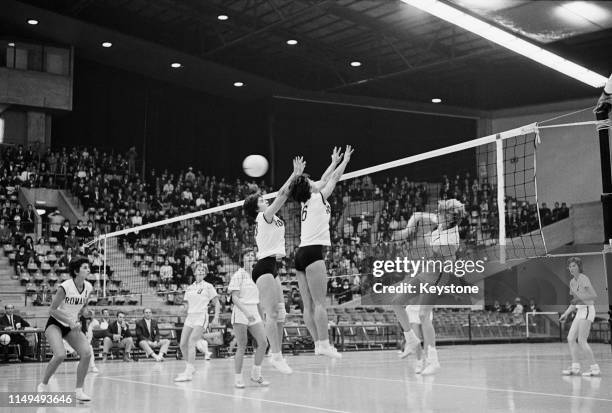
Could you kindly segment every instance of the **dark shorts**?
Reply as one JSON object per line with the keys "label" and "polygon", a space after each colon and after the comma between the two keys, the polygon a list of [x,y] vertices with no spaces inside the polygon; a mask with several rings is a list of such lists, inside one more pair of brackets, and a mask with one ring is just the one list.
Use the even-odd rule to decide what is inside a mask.
{"label": "dark shorts", "polygon": [[298,271],[305,272],[307,267],[311,264],[315,262],[323,259],[323,245],[310,245],[308,246],[300,247],[296,253],[295,260],[295,269]]}
{"label": "dark shorts", "polygon": [[266,257],[258,260],[256,264],[254,265],[252,273],[252,279],[256,283],[258,278],[265,274],[272,274],[276,279],[277,275],[277,264],[276,257],[272,256],[270,257]]}
{"label": "dark shorts", "polygon": [[65,326],[59,322],[59,321],[52,317],[49,317],[49,318],[45,327],[45,332],[49,326],[54,325],[60,328],[62,336],[63,337],[64,337],[70,333],[71,331],[70,327]]}

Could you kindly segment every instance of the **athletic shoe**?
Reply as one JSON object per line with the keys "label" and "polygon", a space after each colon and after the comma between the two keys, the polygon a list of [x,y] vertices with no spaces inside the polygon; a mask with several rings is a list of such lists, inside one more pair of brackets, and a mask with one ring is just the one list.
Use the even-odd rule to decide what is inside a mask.
{"label": "athletic shoe", "polygon": [[285,359],[281,357],[279,358],[272,357],[270,360],[270,364],[282,373],[286,374],[290,374],[292,373],[292,369],[288,365]]}
{"label": "athletic shoe", "polygon": [[417,348],[420,344],[421,343],[417,340],[408,340],[407,338],[403,351],[399,354],[399,358],[403,359],[407,357],[411,354],[415,353]]}
{"label": "athletic shoe", "polygon": [[342,358],[342,354],[339,353],[335,347],[331,346],[327,347],[323,347],[319,349],[319,355],[327,356],[328,357],[338,359]]}
{"label": "athletic shoe", "polygon": [[423,370],[423,359],[417,359],[415,363],[415,374],[421,374]]}
{"label": "athletic shoe", "polygon": [[426,363],[425,368],[421,371],[421,375],[425,376],[426,375],[431,375],[437,373],[440,369],[441,367],[438,360],[434,359],[435,360],[428,360]]}
{"label": "athletic shoe", "polygon": [[590,370],[583,373],[582,372],[582,376],[587,377],[597,377],[601,376],[601,372],[599,368],[600,367],[593,368],[595,367],[591,367]]}
{"label": "athletic shoe", "polygon": [[212,352],[206,352],[205,355],[205,360],[211,360]]}
{"label": "athletic shoe", "polygon": [[242,378],[235,380],[235,387],[240,389],[245,388],[245,386],[244,382]]}
{"label": "athletic shoe", "polygon": [[75,394],[75,399],[81,401],[91,401],[91,397],[88,395],[84,393],[82,389],[76,389]]}
{"label": "athletic shoe", "polygon": [[37,387],[37,392],[40,393],[45,393],[49,391],[48,386],[48,384],[46,385],[42,383],[39,383]]}
{"label": "athletic shoe", "polygon": [[562,370],[562,375],[566,376],[570,376],[574,375],[577,376],[581,375],[581,373],[580,368],[576,368],[570,367],[569,368]]}
{"label": "athletic shoe", "polygon": [[95,365],[89,368],[89,372],[95,373],[99,373],[99,370]]}
{"label": "athletic shoe", "polygon": [[173,380],[176,382],[183,382],[190,381],[194,378],[193,377],[192,373],[191,373],[187,371],[181,373]]}
{"label": "athletic shoe", "polygon": [[263,376],[260,376],[256,378],[252,376],[250,378],[252,382],[253,382],[262,387],[269,386],[270,383],[263,378]]}

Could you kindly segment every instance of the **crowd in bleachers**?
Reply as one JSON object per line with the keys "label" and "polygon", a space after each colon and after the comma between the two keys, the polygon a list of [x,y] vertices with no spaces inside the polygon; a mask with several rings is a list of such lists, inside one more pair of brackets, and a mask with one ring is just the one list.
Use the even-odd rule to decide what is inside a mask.
{"label": "crowd in bleachers", "polygon": [[[50,149],[40,155],[33,148],[5,147],[0,153],[1,168],[0,191],[0,240],[8,246],[7,254],[14,253],[15,273],[30,290],[52,288],[66,250],[77,251],[83,244],[100,234],[120,230],[243,199],[252,189],[252,183],[240,180],[230,181],[205,174],[190,167],[185,170],[158,172],[151,168],[143,178],[135,172],[138,156],[133,147],[125,154],[112,154],[93,148]],[[390,242],[394,231],[405,227],[410,216],[416,211],[430,210],[436,199],[456,198],[465,204],[468,215],[460,222],[460,232],[466,243],[484,243],[497,237],[496,188],[484,180],[475,179],[468,173],[452,177],[444,175],[438,184],[409,181],[407,177],[385,177],[380,183],[367,176],[340,183],[328,200],[333,210],[330,227],[333,245],[326,257],[330,274],[329,293],[339,301],[345,301],[360,290],[360,274],[368,273],[370,257],[390,254],[389,247],[399,254],[411,247],[408,241]],[[190,282],[195,261],[206,263],[208,273],[207,280],[222,285],[244,249],[253,245],[253,230],[240,207],[225,211],[118,237],[119,247],[142,275],[148,277],[151,285],[167,290],[174,285],[176,290]],[[32,187],[67,188],[78,198],[87,219],[73,224],[56,213],[49,214],[50,229],[45,238],[34,241],[25,235],[34,229],[33,206],[21,207],[15,195],[18,186]],[[506,229],[510,238],[539,228],[537,206],[526,201],[507,198]],[[567,205],[557,203],[551,212],[544,203],[539,214],[543,226],[569,216]],[[288,255],[282,262],[280,274],[289,278],[298,239],[288,234]],[[297,307],[301,304],[289,293],[289,302]],[[261,181],[258,188],[264,192],[272,190]],[[94,259],[93,251],[78,251],[87,254]]]}

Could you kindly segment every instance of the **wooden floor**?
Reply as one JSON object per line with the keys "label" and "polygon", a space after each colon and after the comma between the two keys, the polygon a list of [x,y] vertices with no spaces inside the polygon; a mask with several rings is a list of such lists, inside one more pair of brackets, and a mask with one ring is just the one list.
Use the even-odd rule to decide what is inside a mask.
{"label": "wooden floor", "polygon": [[[169,360],[163,363],[143,362],[129,364],[114,361],[99,365],[101,372],[87,376],[85,389],[93,398],[92,402],[79,404],[77,408],[38,408],[0,409],[4,411],[27,412],[158,412],[170,413],[197,412],[263,412],[267,413],[282,412],[496,412],[612,412],[612,354],[609,345],[598,344],[592,345],[603,371],[602,378],[562,377],[559,371],[568,364],[567,346],[559,343],[549,344],[520,344],[444,346],[439,351],[442,369],[435,377],[420,377],[412,373],[413,361],[399,360],[395,351],[348,352],[340,362],[306,354],[287,358],[294,370],[289,377],[276,372],[264,361],[263,373],[272,385],[266,389],[250,386],[242,390],[233,388],[233,359],[223,359],[197,362],[198,371],[191,382],[176,385],[172,378],[183,369],[183,362]],[[0,391],[33,391],[41,378],[44,364],[13,364],[0,367]],[[52,391],[69,391],[73,390],[76,362],[63,364],[50,384]],[[252,357],[245,360],[245,371],[250,370]]]}

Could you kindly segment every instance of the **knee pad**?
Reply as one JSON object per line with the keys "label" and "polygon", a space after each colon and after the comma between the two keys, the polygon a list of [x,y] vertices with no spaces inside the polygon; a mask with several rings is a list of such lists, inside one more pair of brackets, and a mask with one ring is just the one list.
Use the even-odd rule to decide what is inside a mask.
{"label": "knee pad", "polygon": [[284,303],[278,303],[277,312],[278,316],[277,317],[277,322],[284,322],[286,318],[287,313],[286,312]]}

